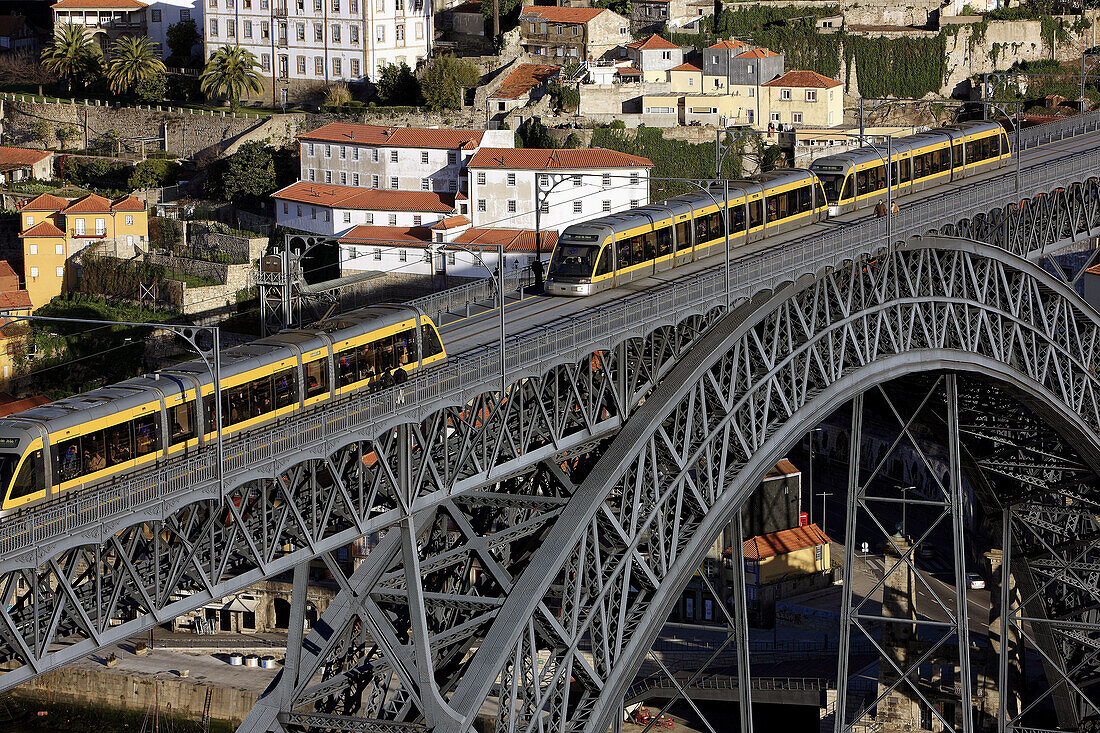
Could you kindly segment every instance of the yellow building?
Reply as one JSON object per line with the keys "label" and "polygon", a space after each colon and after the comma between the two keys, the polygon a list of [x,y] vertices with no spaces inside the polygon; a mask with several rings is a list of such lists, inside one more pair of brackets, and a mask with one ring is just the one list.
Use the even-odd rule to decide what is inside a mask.
{"label": "yellow building", "polygon": [[829,539],[815,523],[753,537],[743,543],[745,563],[746,586],[758,587],[829,570],[831,566]]}
{"label": "yellow building", "polygon": [[19,207],[20,237],[23,242],[24,280],[33,308],[37,309],[74,285],[77,274],[75,263],[78,255],[91,245],[112,245],[115,252],[132,253],[136,245],[145,245],[148,241],[148,213],[145,203],[130,195],[113,201],[91,193],[74,201],[43,193]]}
{"label": "yellow building", "polygon": [[31,301],[26,290],[20,289],[18,276],[7,261],[0,259],[0,314],[0,352],[0,389],[7,389],[16,369],[17,361],[25,353],[29,330],[25,322],[12,321],[3,316],[14,316],[29,315],[31,311]]}
{"label": "yellow building", "polygon": [[832,127],[843,123],[843,101],[842,82],[832,79],[814,71],[794,70],[761,85],[761,94],[767,96],[767,104],[769,129],[778,129],[780,125],[815,127]]}

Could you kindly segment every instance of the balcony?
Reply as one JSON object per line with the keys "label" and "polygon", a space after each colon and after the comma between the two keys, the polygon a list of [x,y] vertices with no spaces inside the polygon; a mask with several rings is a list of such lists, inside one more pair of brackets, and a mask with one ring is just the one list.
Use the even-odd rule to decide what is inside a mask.
{"label": "balcony", "polygon": [[288,48],[288,41],[287,37],[279,37],[276,42],[276,46],[279,48]]}
{"label": "balcony", "polygon": [[94,232],[81,229],[71,228],[69,232],[70,237],[77,238],[101,238],[106,236],[106,230],[95,230]]}

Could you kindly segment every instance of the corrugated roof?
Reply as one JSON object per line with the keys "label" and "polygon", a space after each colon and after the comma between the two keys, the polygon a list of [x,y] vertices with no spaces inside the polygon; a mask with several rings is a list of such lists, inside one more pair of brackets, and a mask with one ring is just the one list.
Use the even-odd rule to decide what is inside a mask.
{"label": "corrugated roof", "polygon": [[50,6],[55,9],[107,9],[138,10],[148,7],[147,4],[138,0],[59,0],[61,1]]}
{"label": "corrugated roof", "polygon": [[526,95],[531,91],[560,73],[561,67],[550,65],[528,64],[521,64],[504,80],[499,88],[491,95],[489,99],[517,99]]}
{"label": "corrugated roof", "polygon": [[454,209],[454,194],[417,191],[383,190],[299,181],[271,195],[275,199],[345,209],[452,213]]}
{"label": "corrugated roof", "polygon": [[689,62],[684,63],[671,69],[671,71],[681,71],[700,72],[702,71],[701,67],[695,65]]}
{"label": "corrugated roof", "polygon": [[37,149],[31,149],[5,146],[0,148],[0,165],[5,166],[29,166],[42,161],[52,155],[52,151]]}
{"label": "corrugated roof", "polygon": [[736,55],[735,58],[765,58],[776,57],[781,55],[771,50],[764,48],[755,48],[743,52]]}
{"label": "corrugated roof", "polygon": [[744,541],[743,545],[744,557],[748,559],[764,559],[829,543],[831,539],[815,524],[810,524],[804,527],[797,527],[763,535],[756,536]]}
{"label": "corrugated roof", "polygon": [[770,81],[763,83],[762,86],[773,87],[831,88],[839,86],[843,83],[825,76],[817,72],[808,70],[792,70]]}
{"label": "corrugated roof", "polygon": [[729,39],[720,41],[706,48],[711,49],[722,49],[731,50],[746,49],[750,48],[750,45],[741,41],[734,39]]}
{"label": "corrugated roof", "polygon": [[541,19],[548,22],[565,23],[586,23],[605,12],[612,12],[604,8],[562,7],[555,6],[528,6],[523,9],[519,20]]}
{"label": "corrugated roof", "polygon": [[627,44],[627,48],[632,48],[640,50],[658,50],[679,49],[680,47],[668,40],[657,34],[652,34],[646,39]]}
{"label": "corrugated roof", "polygon": [[112,210],[119,211],[144,211],[146,207],[143,201],[131,195],[127,195],[112,202],[111,206]]}
{"label": "corrugated roof", "polygon": [[447,129],[439,129],[367,125],[341,122],[334,122],[297,136],[299,140],[380,146],[399,148],[470,149],[476,148],[480,144],[485,130]]}
{"label": "corrugated roof", "polygon": [[[469,248],[495,248],[503,244],[504,252],[536,252],[535,232],[531,230],[491,228],[471,228],[461,234],[454,240],[454,244],[464,245]],[[547,254],[551,252],[557,241],[559,235],[555,230],[541,232],[541,251]],[[448,249],[461,249],[455,246]],[[444,249],[448,248],[445,244]]]}
{"label": "corrugated roof", "polygon": [[362,225],[355,227],[343,235],[338,242],[342,244],[354,244],[377,245],[396,244],[417,246],[430,244],[431,236],[430,228],[424,227],[403,227],[369,226]]}
{"label": "corrugated roof", "polygon": [[529,149],[483,148],[472,157],[468,164],[471,169],[488,168],[547,170],[562,170],[604,168],[626,168],[639,167],[652,168],[653,164],[649,159],[602,148],[576,149]]}
{"label": "corrugated roof", "polygon": [[43,193],[28,201],[18,208],[22,211],[45,211],[56,212],[61,210],[69,204],[69,200],[46,193]]}
{"label": "corrugated roof", "polygon": [[61,212],[67,214],[76,213],[107,213],[111,211],[111,200],[95,194],[89,194],[68,204]]}
{"label": "corrugated roof", "polygon": [[51,222],[47,220],[45,220],[33,226],[18,236],[22,237],[64,237],[65,233]]}

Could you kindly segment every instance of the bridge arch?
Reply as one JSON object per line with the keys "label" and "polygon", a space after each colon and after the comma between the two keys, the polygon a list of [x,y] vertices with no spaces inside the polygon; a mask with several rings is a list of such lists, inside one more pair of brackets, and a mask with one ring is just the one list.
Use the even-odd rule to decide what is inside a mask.
{"label": "bridge arch", "polygon": [[[517,584],[524,592],[509,595],[450,703],[469,718],[501,669],[520,675],[518,661],[540,646],[551,647],[550,659],[533,667],[547,672],[539,684],[519,681],[501,703],[502,715],[519,722],[544,714],[573,730],[606,730],[632,676],[673,602],[702,559],[708,543],[784,451],[839,405],[877,384],[923,369],[984,374],[1052,422],[1094,471],[1100,466],[1100,385],[1097,378],[1100,318],[1064,285],[1033,264],[981,243],[942,237],[912,239],[880,258],[847,263],[814,279],[747,302],[721,321],[680,361],[642,407],[632,415],[580,485]],[[531,620],[539,608],[561,608],[561,627],[550,631]],[[577,664],[580,638],[592,640],[593,665]]]}

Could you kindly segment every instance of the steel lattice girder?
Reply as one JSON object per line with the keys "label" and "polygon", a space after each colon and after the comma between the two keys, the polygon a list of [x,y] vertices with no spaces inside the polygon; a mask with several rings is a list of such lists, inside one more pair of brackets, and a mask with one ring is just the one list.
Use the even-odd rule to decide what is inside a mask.
{"label": "steel lattice girder", "polygon": [[162,522],[146,522],[122,529],[104,542],[71,547],[36,568],[20,568],[0,575],[0,658],[20,666],[0,676],[0,689],[7,689],[31,677],[61,665],[347,544],[358,538],[393,526],[412,512],[430,511],[468,493],[476,500],[509,505],[513,500],[477,490],[531,472],[538,462],[555,455],[558,462],[608,436],[708,325],[709,318],[694,316],[678,326],[661,328],[645,339],[627,340],[615,349],[597,352],[578,363],[561,365],[539,378],[526,378],[512,385],[505,400],[497,393],[482,394],[465,405],[443,407],[419,423],[371,437],[349,435],[345,444],[331,446],[327,455],[304,460],[279,472],[274,480],[256,480],[228,490],[225,502],[206,500],[186,505]]}
{"label": "steel lattice girder", "polygon": [[[649,400],[630,419],[581,485],[530,563],[525,584],[532,596],[509,595],[478,651],[473,672],[461,681],[450,703],[469,725],[500,671],[528,669],[537,686],[511,685],[530,699],[504,699],[501,707],[529,711],[518,731],[539,727],[603,730],[675,597],[701,561],[709,542],[784,449],[840,403],[871,385],[917,370],[946,368],[983,373],[1043,404],[1090,450],[1089,465],[1099,465],[1100,394],[1093,366],[1099,346],[1097,316],[1059,282],[1035,266],[978,243],[931,237],[870,261],[855,262],[808,283],[749,303],[724,319],[686,355]],[[532,621],[538,608],[561,608],[562,630],[549,635]],[[577,671],[578,647],[591,645],[595,668]],[[549,658],[535,656],[535,648],[549,649]]]}

